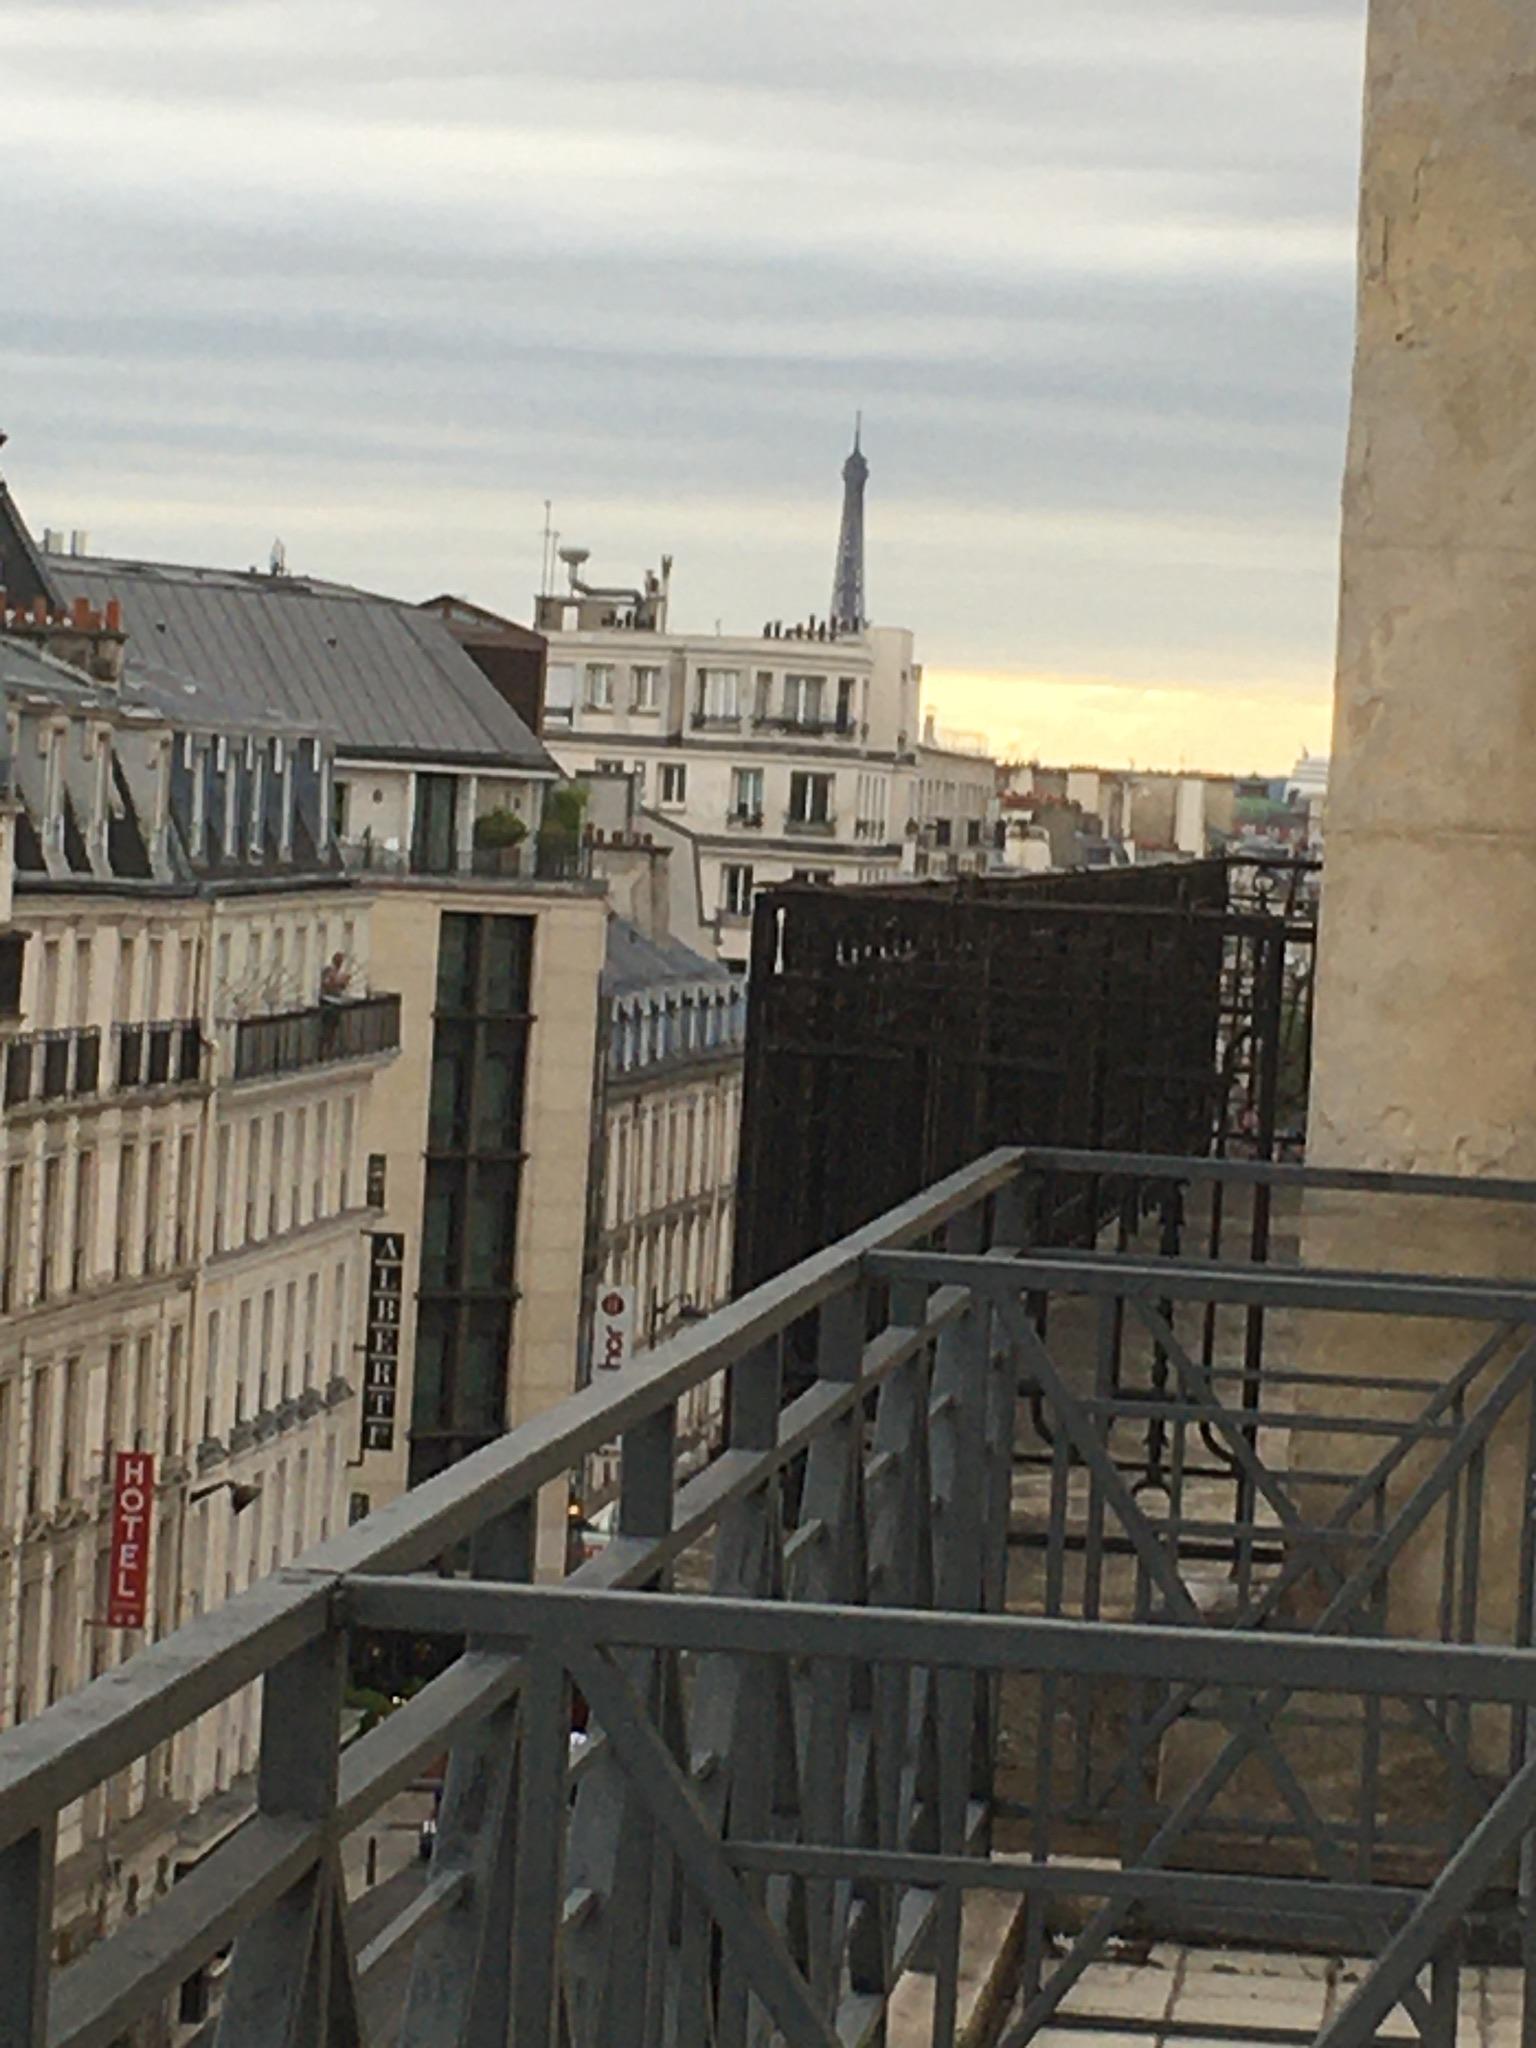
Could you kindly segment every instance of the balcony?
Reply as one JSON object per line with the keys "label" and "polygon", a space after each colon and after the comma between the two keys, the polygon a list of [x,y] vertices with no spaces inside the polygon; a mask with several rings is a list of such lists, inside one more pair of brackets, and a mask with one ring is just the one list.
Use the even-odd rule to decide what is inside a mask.
{"label": "balcony", "polygon": [[852,720],[835,717],[815,719],[801,718],[785,715],[763,713],[753,716],[753,730],[814,738],[854,738],[858,729]]}
{"label": "balcony", "polygon": [[340,842],[343,864],[349,873],[395,879],[448,880],[473,878],[531,883],[566,883],[591,880],[591,851],[587,845],[556,842],[533,836],[516,846],[407,851],[367,839]]}
{"label": "balcony", "polygon": [[400,997],[389,993],[336,1002],[325,1002],[297,1010],[237,1021],[231,1077],[235,1082],[275,1078],[338,1062],[373,1058],[397,1052],[400,1042]]}
{"label": "balcony", "polygon": [[[8,2040],[73,2048],[120,2038],[234,1941],[222,1991],[227,2038],[266,2041],[272,2012],[299,2015],[285,2040],[442,2042],[610,2042],[952,2043],[967,1978],[990,1978],[1005,2040],[1026,2044],[1064,2012],[1077,2034],[1124,2036],[1137,1954],[1196,1925],[1231,1946],[1314,1951],[1315,2009],[1307,2028],[1269,2027],[1280,1991],[1231,1967],[1217,2032],[1363,2048],[1380,2038],[1452,2042],[1458,2001],[1484,2001],[1483,1957],[1531,1953],[1536,1903],[1518,1877],[1536,1814],[1536,1654],[1479,1593],[1486,1496],[1505,1457],[1518,1504],[1532,1475],[1524,1421],[1536,1374],[1536,1289],[1524,1282],[1324,1271],[1209,1250],[1211,1220],[1315,1195],[1391,1204],[1497,1200],[1528,1211],[1536,1186],[1010,1147],[988,1154],[507,1435],[0,1739],[0,1883],[11,1941],[37,1963],[6,1980]],[[258,1811],[163,1897],[51,1976],[48,1937],[58,1815],[263,1677]],[[346,1907],[338,1846],[446,1750],[452,1752],[433,1859],[407,1898],[376,1892],[365,1940]],[[538,1495],[620,1441],[619,1538],[555,1583],[534,1583]],[[349,1632],[438,1639],[441,1673],[340,1753]],[[1374,1321],[1385,1361],[1412,1347],[1419,1370],[1372,1379],[1340,1432],[1326,1340],[1339,1319]],[[729,1434],[700,1470],[678,1454],[678,1404],[713,1395]],[[1413,1596],[1430,1619],[1418,1638],[1389,1634],[1387,1617]],[[1536,2019],[1536,1988],[1510,1969],[1508,2004]],[[1320,2032],[1339,1953],[1358,1959]],[[626,2027],[629,2013],[686,2016],[688,2029]],[[668,1574],[705,1552],[711,1585]],[[965,1902],[990,1898],[990,1950]]]}
{"label": "balcony", "polygon": [[100,1032],[96,1027],[80,1027],[16,1036],[5,1043],[3,1064],[3,1108],[66,1102],[156,1085],[171,1085],[200,1078],[202,1036],[196,1023],[172,1022],[116,1027],[114,1053],[104,1076]]}
{"label": "balcony", "polygon": [[692,730],[705,732],[736,733],[741,730],[742,721],[740,712],[726,713],[717,713],[695,710],[691,716],[690,722]]}

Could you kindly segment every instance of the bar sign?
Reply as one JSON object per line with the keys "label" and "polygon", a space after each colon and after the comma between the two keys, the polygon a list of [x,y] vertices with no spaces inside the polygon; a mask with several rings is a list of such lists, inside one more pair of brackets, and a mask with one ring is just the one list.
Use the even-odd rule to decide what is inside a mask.
{"label": "bar sign", "polygon": [[143,1629],[146,1621],[155,1458],[151,1453],[120,1451],[115,1456],[112,1530],[109,1557],[109,1581],[106,1619],[109,1626]]}

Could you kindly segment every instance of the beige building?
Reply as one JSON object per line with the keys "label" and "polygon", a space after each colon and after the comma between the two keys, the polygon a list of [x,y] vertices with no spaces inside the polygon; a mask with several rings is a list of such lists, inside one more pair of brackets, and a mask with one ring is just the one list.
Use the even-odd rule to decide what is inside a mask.
{"label": "beige building", "polygon": [[[370,1088],[398,1042],[398,1004],[366,995],[370,906],[326,845],[319,799],[329,755],[317,734],[179,723],[159,695],[123,675],[123,636],[87,610],[65,624],[43,606],[0,631],[7,770],[0,862],[0,957],[22,965],[0,994],[0,1726],[21,1719],[309,1547],[340,1522],[360,1423],[353,1345],[367,1210],[359,1149]],[[60,1929],[75,1947],[169,1882],[242,1815],[255,1735],[255,1695],[243,1695],[67,1816],[61,1850]],[[127,1450],[153,1458],[144,1627],[108,1626],[114,1457]],[[321,1001],[322,962],[343,948],[354,963],[346,991]]]}
{"label": "beige building", "polygon": [[[334,764],[323,787],[326,828],[372,897],[372,958],[389,963],[388,987],[400,997],[400,1051],[387,1087],[356,1113],[360,1169],[378,1202],[355,1306],[350,1371],[361,1380],[363,1419],[348,1488],[353,1514],[367,1512],[572,1388],[576,1373],[604,923],[603,891],[580,844],[540,829],[546,791],[561,777],[554,760],[434,612],[288,572],[259,574],[48,554],[43,563],[67,601],[119,595],[131,645],[151,645],[160,663],[201,677],[209,693],[238,706],[277,701],[287,716],[313,706],[334,736]],[[342,944],[341,974],[367,973]]]}
{"label": "beige building", "polygon": [[[6,1083],[0,1182],[0,1713],[20,1716],[292,1557],[333,1529],[570,1390],[578,1372],[606,905],[579,843],[539,827],[557,766],[435,615],[335,585],[40,551],[0,486],[0,557],[8,590],[6,873],[0,916],[0,1054]],[[63,1910],[79,1942],[204,1853],[248,1811],[256,1702],[236,1698],[68,1824]],[[157,1459],[146,1636],[101,1628],[112,1452],[151,1450]],[[564,1500],[551,1503],[545,1561],[557,1564]]]}

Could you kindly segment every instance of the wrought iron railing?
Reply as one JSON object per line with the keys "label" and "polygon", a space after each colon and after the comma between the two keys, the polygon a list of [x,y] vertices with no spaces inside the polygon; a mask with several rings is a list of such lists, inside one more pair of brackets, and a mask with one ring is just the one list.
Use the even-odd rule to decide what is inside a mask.
{"label": "wrought iron railing", "polygon": [[[996,1152],[560,1404],[0,1740],[0,2040],[9,2048],[81,2048],[114,2040],[234,1939],[221,2016],[224,2042],[358,2043],[358,1987],[410,1952],[389,2032],[403,2043],[636,2044],[875,2043],[910,1973],[928,1977],[929,2040],[954,2042],[965,1895],[990,1890],[1018,1898],[1020,1938],[1007,1944],[1018,2043],[1055,2021],[1070,1993],[1080,2028],[1111,1940],[1179,1917],[1376,1958],[1320,2038],[1327,2048],[1365,2048],[1394,2011],[1449,2048],[1466,1944],[1486,1937],[1536,1960],[1536,1658],[1524,1623],[1471,1598],[1498,1450],[1523,1573],[1533,1552],[1520,1459],[1536,1373],[1536,1287],[1162,1256],[1159,1185],[1308,1186],[1241,1163],[1097,1161],[1110,1199],[1076,1250],[1038,1241],[1041,1178],[1093,1175],[1095,1162]],[[52,1853],[59,1812],[258,1677],[264,1684],[257,1813],[167,1895],[55,1975],[49,1968]],[[425,1888],[357,1953],[343,1908],[340,1841],[448,1747],[453,1757]],[[1378,1319],[1388,1351],[1407,1324],[1441,1335],[1446,1367],[1360,1398],[1361,1446],[1319,1471],[1292,1455],[1311,1401],[1340,1387],[1293,1339],[1301,1322]],[[466,1645],[445,1671],[342,1754],[338,1742],[350,1630],[392,1630]],[[533,1585],[541,1498],[615,1438],[623,1444],[616,1538],[561,1585]],[[1252,1488],[1254,1529],[1227,1526],[1222,1598],[1205,1600],[1200,1466]],[[703,1470],[679,1475],[677,1404],[723,1374],[727,1439]],[[1452,1558],[1444,1624],[1409,1642],[1381,1633],[1394,1597],[1422,1582],[1425,1556]],[[1326,1193],[1536,1200],[1536,1186],[1309,1176]],[[1021,1579],[1009,1539],[1042,1468],[1055,1539]],[[1243,1351],[1253,1306],[1278,1349],[1254,1371]],[[1170,1433],[1158,1489],[1146,1487],[1152,1426]],[[588,1710],[586,1754],[571,1763],[575,1694]],[[1211,1365],[1198,1349],[1207,1306],[1222,1318]],[[786,1402],[788,1363],[811,1369]]]}
{"label": "wrought iron railing", "polygon": [[232,1078],[237,1081],[277,1076],[332,1062],[375,1057],[398,1050],[400,1039],[400,997],[391,993],[346,1000],[328,1001],[297,1010],[239,1020],[235,1026]]}
{"label": "wrought iron railing", "polygon": [[120,1025],[115,1027],[116,1087],[121,1090],[185,1084],[201,1080],[203,1070],[201,1029],[195,1020],[182,1019]]}

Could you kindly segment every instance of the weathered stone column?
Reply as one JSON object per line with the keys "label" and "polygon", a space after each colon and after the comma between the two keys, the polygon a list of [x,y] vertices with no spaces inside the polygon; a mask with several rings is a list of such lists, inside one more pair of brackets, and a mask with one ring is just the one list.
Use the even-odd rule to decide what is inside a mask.
{"label": "weathered stone column", "polygon": [[[1536,1178],[1536,4],[1531,0],[1371,0],[1361,233],[1358,352],[1344,511],[1342,605],[1310,1132],[1312,1164]],[[1491,1203],[1311,1202],[1304,1242],[1311,1263],[1536,1277],[1536,1214]],[[1328,1334],[1329,1364],[1369,1376],[1393,1369],[1437,1378],[1452,1369],[1471,1332],[1339,1321]],[[1494,1608],[1507,1608],[1520,1475],[1515,1446],[1506,1439],[1492,1474],[1484,1556]],[[1428,1555],[1416,1557],[1393,1599],[1393,1625],[1429,1632],[1437,1573]]]}

